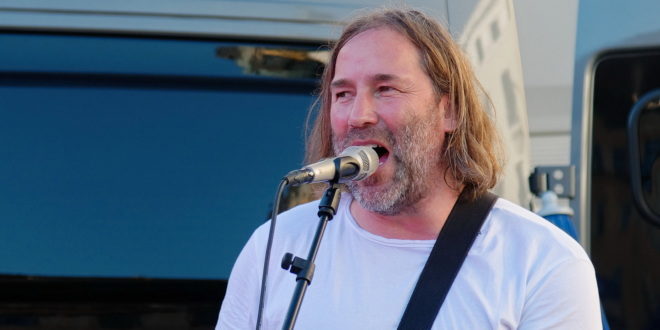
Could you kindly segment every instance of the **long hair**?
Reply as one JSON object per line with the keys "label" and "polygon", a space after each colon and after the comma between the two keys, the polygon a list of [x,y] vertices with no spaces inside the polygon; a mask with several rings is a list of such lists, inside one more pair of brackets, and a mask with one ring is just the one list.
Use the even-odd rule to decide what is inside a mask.
{"label": "long hair", "polygon": [[493,123],[480,99],[480,94],[488,97],[475,77],[468,60],[443,26],[419,11],[408,9],[379,9],[356,18],[349,22],[338,41],[332,46],[331,58],[323,73],[318,97],[310,113],[310,118],[315,117],[315,121],[307,137],[306,146],[306,162],[313,162],[333,155],[332,134],[330,123],[330,110],[331,102],[330,83],[334,77],[337,57],[339,52],[346,43],[358,34],[371,29],[383,27],[389,28],[407,37],[417,48],[420,54],[422,67],[431,79],[436,96],[448,95],[450,102],[449,111],[453,111],[456,122],[456,129],[446,135],[443,151],[443,164],[446,168],[445,181],[456,183],[455,189],[463,188],[463,195],[473,199],[495,185],[502,169],[502,152],[500,140]]}

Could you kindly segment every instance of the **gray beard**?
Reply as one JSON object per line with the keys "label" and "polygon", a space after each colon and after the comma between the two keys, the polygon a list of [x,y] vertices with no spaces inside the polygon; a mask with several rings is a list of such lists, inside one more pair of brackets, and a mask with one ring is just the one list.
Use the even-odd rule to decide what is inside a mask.
{"label": "gray beard", "polygon": [[397,215],[411,209],[428,194],[429,189],[436,184],[434,175],[440,166],[441,141],[436,128],[437,115],[433,114],[423,118],[419,117],[412,118],[396,135],[381,125],[371,126],[365,128],[353,129],[348,132],[344,141],[338,141],[333,138],[333,146],[337,155],[354,140],[375,138],[387,142],[391,147],[388,162],[395,162],[395,171],[390,183],[376,187],[384,179],[375,175],[359,182],[351,181],[346,184],[349,191],[355,200],[359,202],[362,207],[370,211],[386,216]]}

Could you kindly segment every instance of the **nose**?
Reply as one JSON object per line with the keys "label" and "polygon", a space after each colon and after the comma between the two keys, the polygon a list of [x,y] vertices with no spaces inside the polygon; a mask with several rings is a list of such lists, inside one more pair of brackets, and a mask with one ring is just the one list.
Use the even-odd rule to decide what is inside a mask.
{"label": "nose", "polygon": [[353,102],[351,111],[349,117],[348,123],[350,127],[355,128],[360,128],[376,124],[378,121],[378,116],[375,110],[374,100],[372,96],[367,93],[358,93],[355,98],[355,101]]}

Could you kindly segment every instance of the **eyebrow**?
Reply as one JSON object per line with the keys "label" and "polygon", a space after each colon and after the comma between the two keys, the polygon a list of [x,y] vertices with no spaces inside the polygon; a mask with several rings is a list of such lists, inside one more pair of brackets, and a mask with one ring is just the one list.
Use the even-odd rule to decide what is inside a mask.
{"label": "eyebrow", "polygon": [[[409,82],[408,80],[396,75],[390,74],[375,74],[371,80],[376,83],[383,82],[394,81],[405,82]],[[332,81],[330,85],[336,88],[345,87],[353,84],[347,79],[337,79],[339,80]]]}
{"label": "eyebrow", "polygon": [[337,79],[339,80],[332,81],[330,85],[332,87],[338,88],[343,87],[345,87],[351,85],[351,83],[346,79]]}
{"label": "eyebrow", "polygon": [[380,82],[397,81],[403,81],[403,78],[400,77],[396,75],[390,74],[376,74],[372,80],[376,82]]}

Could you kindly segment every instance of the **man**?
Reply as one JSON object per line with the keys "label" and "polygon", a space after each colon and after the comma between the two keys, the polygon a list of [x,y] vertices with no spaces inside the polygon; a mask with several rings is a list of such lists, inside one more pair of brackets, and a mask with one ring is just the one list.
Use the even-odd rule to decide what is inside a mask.
{"label": "man", "polygon": [[[347,184],[348,193],[343,194],[337,215],[328,226],[318,254],[314,279],[305,296],[296,325],[300,329],[396,329],[436,239],[456,201],[460,198],[473,199],[494,186],[501,167],[495,128],[479,101],[476,81],[466,59],[445,30],[423,14],[413,10],[381,10],[356,19],[346,27],[335,47],[323,77],[317,120],[308,142],[308,161],[339,154],[346,147],[354,145],[378,145],[386,150],[376,173],[365,180]],[[598,297],[593,268],[587,256],[576,242],[544,220],[509,202],[499,199],[486,219],[459,272],[435,320],[433,329],[545,329],[600,329]],[[281,214],[276,231],[268,280],[263,329],[280,329],[295,287],[294,276],[279,268],[279,257],[286,252],[305,257],[317,225],[317,203],[308,203]],[[218,329],[248,329],[255,328],[263,259],[269,227],[266,223],[253,234],[234,266],[220,314]]]}

